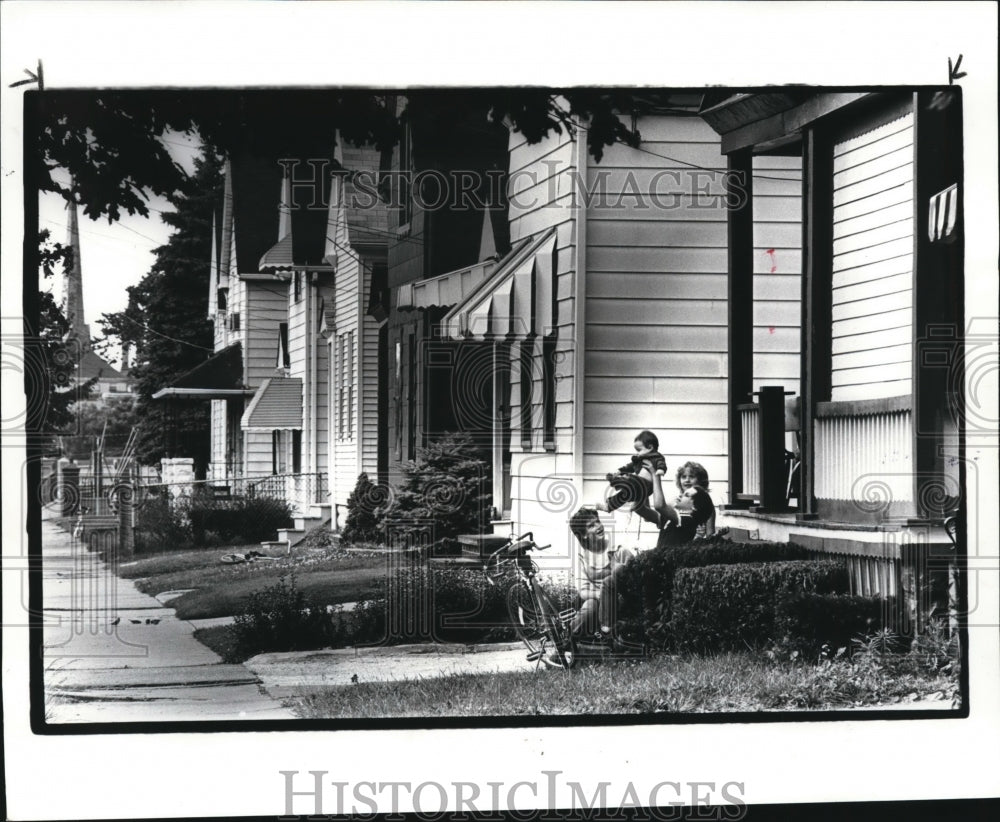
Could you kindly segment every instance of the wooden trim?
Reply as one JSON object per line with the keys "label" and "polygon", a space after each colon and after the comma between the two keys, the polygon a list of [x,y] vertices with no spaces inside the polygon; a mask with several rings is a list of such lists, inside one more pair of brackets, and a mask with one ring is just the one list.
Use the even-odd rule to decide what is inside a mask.
{"label": "wooden trim", "polygon": [[[945,421],[949,419],[964,420],[960,406],[964,399],[960,390],[962,361],[959,348],[964,326],[964,271],[961,204],[955,239],[950,243],[932,242],[928,234],[929,203],[932,196],[957,182],[961,196],[963,186],[961,100],[959,90],[949,90],[950,99],[946,105],[931,106],[936,91],[921,91],[913,93],[914,193],[912,388],[913,394],[913,497],[918,517],[940,517],[946,512],[934,507],[934,485],[950,474],[958,473],[959,488],[964,488],[964,459],[959,459],[957,469],[949,469],[944,460]],[[964,432],[959,431],[959,451],[963,451],[962,439]],[[953,363],[951,369],[940,365],[949,361]]]}
{"label": "wooden trim", "polygon": [[803,146],[803,258],[801,347],[802,401],[801,412],[802,498],[798,504],[803,515],[810,516],[816,513],[815,484],[815,441],[813,422],[818,404],[829,401],[831,392],[832,320],[832,144],[818,135],[815,128],[809,128]]}
{"label": "wooden trim", "polygon": [[[587,266],[587,216],[586,200],[579,188],[581,181],[586,181],[588,157],[585,134],[576,135],[574,150],[574,163],[576,167],[576,206],[574,216],[574,272],[573,276],[574,314],[573,333],[575,340],[573,365],[574,395],[572,445],[573,474],[579,479],[582,494],[584,451],[586,446],[585,429],[586,394],[585,389],[584,366],[586,355],[586,295],[585,278]],[[553,296],[556,300],[559,271],[553,265]]]}
{"label": "wooden trim", "polygon": [[872,95],[866,93],[847,93],[819,94],[794,108],[765,119],[738,128],[722,136],[722,153],[727,154],[752,147],[759,143],[771,142],[801,130],[820,118]]}
{"label": "wooden trim", "polygon": [[752,154],[749,148],[729,154],[726,182],[728,204],[727,237],[728,275],[727,279],[728,441],[729,494],[731,500],[740,500],[743,489],[742,427],[740,406],[744,404],[752,390],[753,374],[753,218],[753,193]]}
{"label": "wooden trim", "polygon": [[814,418],[853,417],[902,412],[913,409],[913,399],[910,394],[896,397],[867,400],[833,401],[820,402],[816,404]]}
{"label": "wooden trim", "polygon": [[865,542],[857,540],[841,539],[797,532],[790,532],[788,536],[789,542],[797,543],[808,549],[828,553],[868,557],[891,560],[899,560],[901,555],[899,545],[893,542]]}

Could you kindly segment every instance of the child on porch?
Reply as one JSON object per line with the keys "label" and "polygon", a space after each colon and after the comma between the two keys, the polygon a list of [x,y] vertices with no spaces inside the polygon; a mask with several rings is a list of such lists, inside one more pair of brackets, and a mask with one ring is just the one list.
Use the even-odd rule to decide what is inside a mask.
{"label": "child on porch", "polygon": [[653,475],[665,476],[667,466],[664,458],[658,451],[659,445],[657,436],[649,430],[642,430],[634,440],[635,453],[628,464],[618,469],[617,473],[608,473],[606,479],[615,491],[606,501],[597,505],[597,510],[610,513],[628,503],[632,504],[630,511],[655,524],[660,524],[660,516],[649,506],[649,498],[653,492]]}

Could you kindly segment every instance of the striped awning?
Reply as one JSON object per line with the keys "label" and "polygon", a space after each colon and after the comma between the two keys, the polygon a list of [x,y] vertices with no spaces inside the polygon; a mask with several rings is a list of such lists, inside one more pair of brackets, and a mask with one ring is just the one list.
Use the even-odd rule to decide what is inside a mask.
{"label": "striped awning", "polygon": [[447,313],[441,323],[447,334],[455,339],[522,338],[529,335],[543,336],[553,332],[556,325],[555,247],[556,239],[555,228],[520,243],[502,260],[491,276]]}
{"label": "striped awning", "polygon": [[257,391],[243,415],[241,421],[241,428],[246,431],[267,432],[279,429],[302,429],[303,410],[302,405],[302,378],[272,378],[265,381]]}
{"label": "striped awning", "polygon": [[433,307],[446,307],[456,304],[478,288],[490,275],[497,265],[496,260],[488,260],[435,277],[420,281],[401,285],[396,288],[396,310],[415,309],[425,309]]}

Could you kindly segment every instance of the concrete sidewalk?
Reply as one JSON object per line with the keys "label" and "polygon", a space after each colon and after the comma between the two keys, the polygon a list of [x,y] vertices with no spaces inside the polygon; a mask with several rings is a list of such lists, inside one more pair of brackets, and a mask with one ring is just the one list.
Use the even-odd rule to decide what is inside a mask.
{"label": "concrete sidewalk", "polygon": [[467,646],[462,644],[421,644],[262,654],[245,661],[244,665],[260,678],[268,692],[275,697],[283,697],[315,689],[375,682],[398,682],[467,674],[494,673],[531,670],[535,663],[528,663],[526,646],[519,642]]}
{"label": "concrete sidewalk", "polygon": [[273,719],[293,719],[295,715],[265,694],[260,679],[241,665],[223,665],[219,656],[193,638],[194,626],[178,617],[154,597],[139,593],[132,581],[118,578],[103,560],[55,524],[42,519],[43,644],[46,717],[49,723]]}

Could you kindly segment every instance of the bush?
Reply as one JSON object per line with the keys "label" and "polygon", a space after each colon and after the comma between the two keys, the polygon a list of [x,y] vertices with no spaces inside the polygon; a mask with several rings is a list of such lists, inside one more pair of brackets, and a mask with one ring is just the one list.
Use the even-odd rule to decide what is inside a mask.
{"label": "bush", "polygon": [[761,542],[737,543],[718,537],[672,548],[662,547],[640,553],[634,562],[629,564],[619,586],[619,633],[630,642],[649,643],[653,648],[666,649],[670,644],[669,625],[672,615],[673,588],[675,572],[681,568],[748,563],[776,562],[808,559],[808,550],[793,543]]}
{"label": "bush", "polygon": [[250,498],[240,497],[229,501],[193,500],[188,513],[194,544],[200,546],[215,544],[244,544],[275,539],[278,529],[293,527],[292,507],[284,500],[261,497]]}
{"label": "bush", "polygon": [[776,604],[775,614],[776,650],[783,656],[796,654],[808,660],[835,657],[843,648],[847,654],[852,650],[852,642],[859,637],[873,634],[891,625],[896,606],[895,600],[842,594],[825,594],[809,592],[802,592],[786,597]]}
{"label": "bush", "polygon": [[481,571],[439,568],[414,565],[394,571],[367,597],[357,604],[352,614],[349,642],[394,644],[404,642],[441,641],[477,642],[486,639],[513,639],[506,607],[506,587],[489,585]]}
{"label": "bush", "polygon": [[309,650],[343,644],[344,623],[339,613],[329,614],[325,607],[312,602],[296,585],[294,575],[287,580],[283,576],[273,585],[248,596],[244,613],[237,615],[230,628],[234,658],[245,659],[263,652]]}
{"label": "bush", "polygon": [[153,553],[186,549],[193,545],[193,535],[190,520],[187,515],[188,504],[182,501],[171,504],[166,496],[152,496],[140,502],[136,514],[135,553]]}
{"label": "bush", "polygon": [[491,497],[488,491],[488,463],[480,457],[474,441],[467,434],[447,434],[418,451],[417,459],[406,464],[403,469],[405,477],[397,498],[385,514],[383,524],[392,536],[411,545],[430,545],[447,550],[459,534],[482,533],[487,526]]}
{"label": "bush", "polygon": [[775,614],[777,603],[783,598],[799,592],[834,593],[847,591],[848,577],[846,566],[838,562],[826,560],[802,560],[753,564],[717,565],[679,569],[674,578],[672,612],[669,630],[677,650],[702,653],[760,647],[772,643],[775,636]]}
{"label": "bush", "polygon": [[340,539],[345,544],[384,542],[384,531],[381,521],[380,506],[384,506],[387,500],[379,487],[372,483],[366,473],[360,473],[355,486],[347,501],[347,515]]}

